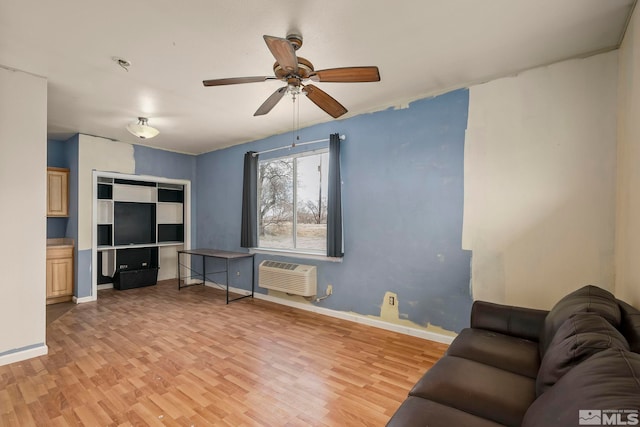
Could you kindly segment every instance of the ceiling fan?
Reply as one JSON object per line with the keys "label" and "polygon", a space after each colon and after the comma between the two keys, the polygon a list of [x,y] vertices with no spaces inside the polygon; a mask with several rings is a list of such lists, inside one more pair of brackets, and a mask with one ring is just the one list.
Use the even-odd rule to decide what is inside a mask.
{"label": "ceiling fan", "polygon": [[339,117],[346,113],[347,109],[331,96],[313,84],[303,84],[309,80],[316,82],[342,82],[346,83],[361,82],[380,82],[379,69],[375,66],[347,67],[321,70],[316,71],[312,63],[305,58],[299,57],[295,53],[302,45],[302,36],[295,34],[290,34],[285,38],[264,35],[264,40],[276,61],[273,67],[274,76],[239,77],[207,80],[202,81],[205,87],[260,82],[270,80],[282,80],[288,85],[278,89],[259,107],[254,116],[265,115],[278,103],[287,92],[297,93],[304,92],[311,101],[334,118]]}

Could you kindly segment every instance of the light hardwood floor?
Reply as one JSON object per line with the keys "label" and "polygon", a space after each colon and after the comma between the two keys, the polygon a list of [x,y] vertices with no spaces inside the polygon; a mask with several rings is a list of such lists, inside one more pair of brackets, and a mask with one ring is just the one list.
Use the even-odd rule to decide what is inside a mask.
{"label": "light hardwood floor", "polygon": [[446,345],[295,309],[257,299],[244,299],[225,306],[223,292],[209,287],[192,287],[177,291],[176,281],[165,281],[151,287],[124,291],[106,290],[99,292],[98,302],[77,305],[47,326],[48,355],[0,367],[0,426],[206,426],[384,426],[417,380],[446,350]]}

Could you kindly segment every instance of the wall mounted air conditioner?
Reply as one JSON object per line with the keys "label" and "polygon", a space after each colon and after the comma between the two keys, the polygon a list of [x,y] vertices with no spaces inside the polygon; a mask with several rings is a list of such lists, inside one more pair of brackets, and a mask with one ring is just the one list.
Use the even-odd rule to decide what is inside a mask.
{"label": "wall mounted air conditioner", "polygon": [[266,260],[260,263],[258,273],[258,285],[263,288],[270,289],[296,295],[307,296],[313,296],[317,294],[317,270],[315,266]]}

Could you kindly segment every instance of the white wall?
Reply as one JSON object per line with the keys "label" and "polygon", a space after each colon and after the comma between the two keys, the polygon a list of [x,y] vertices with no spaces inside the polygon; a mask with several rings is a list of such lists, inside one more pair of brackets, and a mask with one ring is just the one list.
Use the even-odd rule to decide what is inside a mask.
{"label": "white wall", "polygon": [[130,174],[134,174],[135,170],[134,148],[132,144],[91,136],[80,134],[79,138],[78,195],[78,250],[90,250],[92,246],[92,208],[93,204],[92,181],[93,170],[109,172],[116,172]]}
{"label": "white wall", "polygon": [[514,77],[504,78],[470,88],[469,118],[465,146],[465,191],[463,247],[472,250],[472,288],[474,299],[548,309],[565,294],[586,284],[595,284],[613,290],[614,280],[615,187],[617,51],[584,59],[572,60],[528,71]]}
{"label": "white wall", "polygon": [[45,316],[46,294],[46,222],[47,84],[46,79],[22,72],[0,68],[0,192],[4,205],[0,212],[0,233],[2,240],[0,247],[0,269],[2,276],[0,283],[0,365],[47,353],[45,338],[46,320]]}
{"label": "white wall", "polygon": [[619,52],[618,123],[618,171],[616,241],[616,295],[638,307],[640,306],[640,70],[640,54],[638,50],[640,46],[640,11],[636,7]]}

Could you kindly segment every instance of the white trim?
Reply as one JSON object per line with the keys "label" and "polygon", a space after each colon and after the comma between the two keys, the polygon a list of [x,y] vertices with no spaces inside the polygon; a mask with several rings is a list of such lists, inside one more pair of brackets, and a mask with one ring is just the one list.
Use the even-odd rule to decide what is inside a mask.
{"label": "white trim", "polygon": [[40,356],[47,355],[48,353],[48,346],[44,344],[37,347],[11,353],[0,356],[0,366],[22,361]]}
{"label": "white trim", "polygon": [[[440,343],[451,344],[455,337],[395,324],[372,318],[354,313],[350,313],[333,310],[311,304],[305,304],[295,301],[291,301],[265,294],[254,292],[254,298],[263,300],[287,306],[320,314],[336,318],[383,329]],[[229,291],[243,295],[249,295],[250,291],[233,287],[229,287]],[[220,290],[220,286],[213,285],[207,282],[206,286],[214,287]]]}
{"label": "white trim", "polygon": [[79,304],[96,301],[97,299],[97,295],[90,295],[92,296],[80,297],[81,298],[74,296],[72,297],[72,301],[77,304]]}
{"label": "white trim", "polygon": [[162,242],[164,243],[142,244],[121,245],[111,246],[96,246],[96,250],[100,251],[107,250],[128,249],[135,248],[158,247],[177,246],[182,246],[184,242]]}
{"label": "white trim", "polygon": [[343,257],[328,257],[325,255],[311,253],[301,252],[290,250],[274,249],[254,248],[250,248],[248,253],[255,254],[262,254],[276,256],[281,256],[304,259],[308,259],[332,262],[343,263]]}
{"label": "white trim", "polygon": [[94,169],[93,172],[101,177],[111,178],[116,179],[123,179],[139,181],[152,181],[158,183],[165,183],[185,185],[192,181],[185,179],[176,179],[156,176],[146,175],[140,175],[123,173],[99,171]]}
{"label": "white trim", "polygon": [[106,284],[101,284],[97,285],[97,290],[113,289],[114,287],[113,283],[104,283]]}
{"label": "white trim", "polygon": [[329,147],[324,147],[326,148],[322,148],[297,152],[292,154],[291,153],[287,154],[277,157],[269,157],[259,160],[259,164],[260,163],[272,162],[278,160],[299,158],[322,154],[329,153]]}
{"label": "white trim", "polygon": [[[295,147],[325,142],[329,142],[331,138],[320,139],[311,141],[303,142],[295,142],[290,145],[279,147],[258,152],[252,154],[253,157],[263,154],[281,150],[288,149],[297,148]],[[346,135],[342,134],[338,138],[343,141],[346,140]]]}

